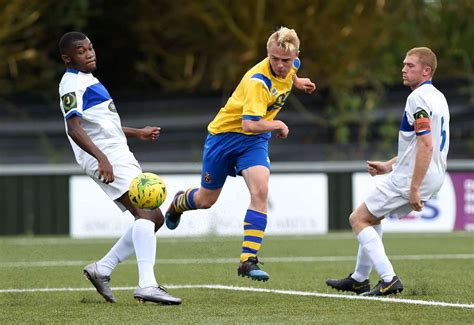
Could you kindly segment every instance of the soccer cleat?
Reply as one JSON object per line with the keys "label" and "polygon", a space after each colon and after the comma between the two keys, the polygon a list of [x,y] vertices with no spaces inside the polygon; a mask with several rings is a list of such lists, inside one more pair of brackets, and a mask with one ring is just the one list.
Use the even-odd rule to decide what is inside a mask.
{"label": "soccer cleat", "polygon": [[248,277],[252,279],[253,280],[261,281],[265,281],[269,280],[269,275],[264,271],[259,268],[257,264],[259,263],[264,264],[260,262],[259,262],[257,258],[258,257],[249,257],[245,262],[241,262],[237,270],[238,275],[244,277]]}
{"label": "soccer cleat", "polygon": [[403,291],[403,285],[401,281],[398,277],[399,276],[394,276],[392,280],[390,282],[386,282],[382,280],[380,280],[376,286],[370,291],[363,294],[363,296],[383,296],[393,294],[395,294]]}
{"label": "soccer cleat", "polygon": [[361,282],[356,281],[356,280],[351,277],[352,273],[346,278],[340,279],[330,279],[326,280],[326,284],[331,287],[338,290],[339,291],[345,291],[354,292],[357,294],[361,294],[369,291],[370,289],[370,284],[368,279],[365,280]]}
{"label": "soccer cleat", "polygon": [[177,228],[180,222],[180,220],[182,213],[179,213],[174,210],[174,203],[176,199],[180,194],[184,193],[184,191],[178,191],[175,195],[168,209],[165,214],[165,222],[168,229],[173,230]]}
{"label": "soccer cleat", "polygon": [[112,293],[110,286],[110,277],[106,276],[100,275],[97,270],[97,263],[93,263],[88,265],[83,269],[83,273],[86,278],[93,284],[99,294],[108,302],[115,303],[116,300]]}
{"label": "soccer cleat", "polygon": [[182,300],[178,298],[171,296],[163,286],[159,285],[157,287],[153,286],[142,288],[138,286],[135,291],[134,298],[140,303],[149,302],[153,302],[163,304],[173,305],[177,305],[181,304]]}

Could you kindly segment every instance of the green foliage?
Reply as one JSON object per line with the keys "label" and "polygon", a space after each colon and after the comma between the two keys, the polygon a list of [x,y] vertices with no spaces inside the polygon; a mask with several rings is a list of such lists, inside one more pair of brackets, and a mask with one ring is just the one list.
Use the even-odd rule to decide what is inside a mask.
{"label": "green foliage", "polygon": [[[398,84],[401,80],[401,63],[407,50],[416,46],[430,46],[439,56],[439,66],[435,78],[464,77],[471,83],[460,91],[469,94],[472,105],[474,101],[474,23],[474,2],[470,0],[403,0],[397,1],[375,0],[301,0],[291,1],[245,0],[241,1],[223,0],[196,1],[192,0],[139,0],[130,2],[105,0],[98,1],[86,0],[52,1],[0,0],[0,99],[26,94],[43,96],[47,100],[56,102],[57,86],[63,67],[57,52],[57,41],[65,31],[80,30],[91,36],[97,52],[101,78],[115,92],[135,91],[171,93],[220,91],[225,97],[233,90],[245,71],[266,56],[266,42],[270,33],[282,25],[296,29],[301,40],[302,76],[309,76],[315,81],[320,92],[326,95],[324,111],[311,119],[317,125],[323,121],[334,129],[334,140],[343,143],[356,140],[362,147],[369,141],[372,112],[380,105],[387,84]],[[357,123],[357,139],[352,139],[348,127]],[[311,116],[311,108],[298,106],[297,110]]]}
{"label": "green foliage", "polygon": [[65,26],[69,28],[82,28],[86,23],[86,12],[88,8],[88,0],[56,1],[0,0],[0,56],[2,60],[0,64],[0,97],[7,97],[22,94],[46,96],[46,100],[56,96],[57,80],[61,67],[57,45],[59,38],[62,34]]}

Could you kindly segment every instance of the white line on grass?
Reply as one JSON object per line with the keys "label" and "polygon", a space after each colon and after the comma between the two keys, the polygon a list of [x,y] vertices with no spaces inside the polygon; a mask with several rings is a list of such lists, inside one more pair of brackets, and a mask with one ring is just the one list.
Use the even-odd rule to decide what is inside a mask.
{"label": "white line on grass", "polygon": [[[305,296],[310,296],[324,298],[344,299],[353,300],[372,300],[391,303],[399,303],[443,307],[465,308],[474,309],[474,304],[451,303],[439,301],[431,301],[384,297],[367,297],[350,295],[334,294],[328,294],[316,292],[285,290],[268,289],[247,287],[242,287],[222,285],[167,285],[167,289],[202,289],[221,290],[234,291],[251,292],[268,293],[284,295]],[[72,292],[95,291],[95,288],[32,288],[28,289],[0,289],[0,293],[24,293],[47,292]],[[113,291],[130,291],[135,289],[135,287],[113,287]]]}
{"label": "white line on grass", "polygon": [[[355,261],[355,256],[301,256],[299,257],[268,257],[262,258],[262,261],[276,263],[301,262],[330,262]],[[72,261],[30,261],[8,262],[0,262],[0,268],[17,267],[45,267],[68,266],[82,266],[91,262],[89,261],[80,260]],[[157,259],[156,263],[163,265],[179,265],[202,264],[225,264],[238,263],[238,258],[219,258],[213,259],[205,258],[199,259],[195,258],[187,259],[181,259]],[[457,260],[474,259],[474,254],[429,254],[427,255],[398,255],[390,256],[390,260]],[[123,263],[127,264],[136,264],[135,260],[130,260]]]}

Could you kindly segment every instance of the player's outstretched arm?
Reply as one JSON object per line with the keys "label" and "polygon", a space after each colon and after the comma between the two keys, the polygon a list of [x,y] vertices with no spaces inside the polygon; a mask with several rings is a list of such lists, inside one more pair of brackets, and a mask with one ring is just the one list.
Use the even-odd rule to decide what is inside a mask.
{"label": "player's outstretched arm", "polygon": [[105,154],[96,146],[90,138],[85,132],[81,125],[81,118],[77,116],[73,116],[67,120],[67,128],[68,134],[79,147],[97,159],[98,163],[98,175],[99,179],[105,183],[110,183],[114,181],[113,168]]}
{"label": "player's outstretched arm", "polygon": [[153,127],[147,126],[145,127],[140,129],[127,127],[122,127],[122,129],[127,137],[135,137],[143,141],[152,141],[152,142],[156,141],[160,134],[161,127]]}
{"label": "player's outstretched arm", "polygon": [[316,89],[316,85],[308,78],[298,78],[295,74],[293,77],[293,83],[296,88],[304,91],[309,94],[313,93]]}

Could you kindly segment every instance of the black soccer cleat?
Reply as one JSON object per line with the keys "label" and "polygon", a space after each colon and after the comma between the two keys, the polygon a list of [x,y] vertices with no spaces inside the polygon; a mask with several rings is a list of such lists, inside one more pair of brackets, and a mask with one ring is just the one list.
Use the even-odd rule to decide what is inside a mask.
{"label": "black soccer cleat", "polygon": [[240,263],[240,264],[237,270],[238,276],[247,277],[251,278],[252,280],[263,281],[268,281],[270,277],[269,276],[265,271],[261,270],[257,264],[259,263],[264,264],[261,262],[259,262],[257,257],[253,257],[249,257],[246,261]]}
{"label": "black soccer cleat", "polygon": [[352,273],[346,278],[340,279],[330,279],[326,280],[326,284],[331,287],[339,291],[343,291],[354,292],[357,294],[362,294],[370,291],[370,284],[368,279],[361,282],[357,281],[351,277]]}
{"label": "black soccer cleat", "polygon": [[370,291],[363,294],[361,295],[366,296],[382,296],[399,293],[403,291],[404,288],[402,283],[398,276],[394,276],[392,280],[390,282],[386,282],[382,280],[380,280],[376,286]]}
{"label": "black soccer cleat", "polygon": [[179,195],[184,193],[184,191],[180,191],[175,194],[175,195],[168,209],[165,214],[165,222],[168,229],[173,230],[177,228],[180,222],[180,220],[182,213],[179,213],[175,211],[174,206],[176,199]]}

